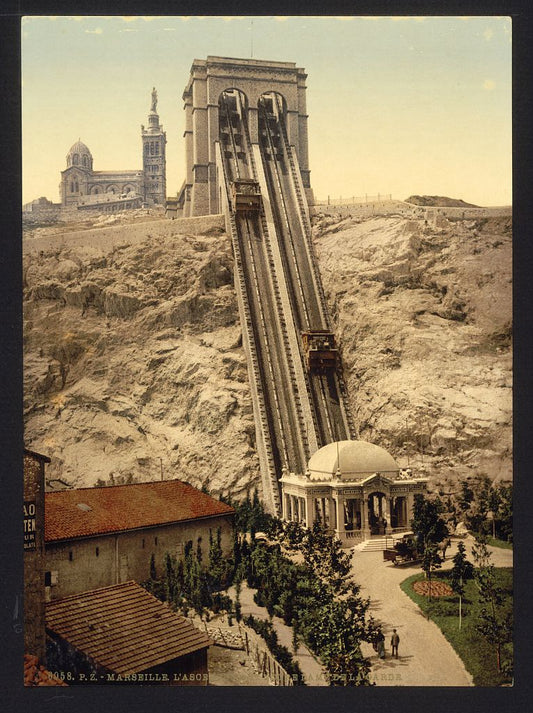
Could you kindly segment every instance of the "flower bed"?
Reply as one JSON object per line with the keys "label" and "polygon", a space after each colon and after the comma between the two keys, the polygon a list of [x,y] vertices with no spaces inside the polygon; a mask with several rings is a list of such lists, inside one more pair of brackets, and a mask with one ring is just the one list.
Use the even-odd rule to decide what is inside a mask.
{"label": "flower bed", "polygon": [[412,586],[415,592],[423,596],[429,596],[436,597],[449,596],[453,595],[453,591],[449,585],[445,582],[432,580],[431,582],[426,580],[422,581],[415,581]]}

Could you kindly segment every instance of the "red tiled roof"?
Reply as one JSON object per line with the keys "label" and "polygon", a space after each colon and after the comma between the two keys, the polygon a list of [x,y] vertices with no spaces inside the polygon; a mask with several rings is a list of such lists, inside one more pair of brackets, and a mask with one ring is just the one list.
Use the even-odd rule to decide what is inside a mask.
{"label": "red tiled roof", "polygon": [[67,684],[54,676],[50,672],[46,670],[44,666],[40,664],[37,656],[28,654],[24,654],[24,686],[67,686]]}
{"label": "red tiled roof", "polygon": [[76,649],[90,657],[96,664],[114,673],[125,675],[142,672],[166,662],[208,647],[213,643],[205,633],[197,629],[183,617],[177,614],[135,582],[132,581],[98,589],[46,603],[46,628],[65,640]]}
{"label": "red tiled roof", "polygon": [[87,488],[52,492],[45,493],[45,538],[47,542],[86,536],[90,536],[173,523],[207,517],[235,513],[233,508],[215,499],[186,483],[175,480],[116,486]]}

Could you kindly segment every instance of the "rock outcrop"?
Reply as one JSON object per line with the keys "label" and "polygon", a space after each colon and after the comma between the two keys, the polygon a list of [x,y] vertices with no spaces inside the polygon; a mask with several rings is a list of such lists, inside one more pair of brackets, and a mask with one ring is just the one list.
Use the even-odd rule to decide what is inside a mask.
{"label": "rock outcrop", "polygon": [[225,236],[176,234],[127,246],[127,231],[122,246],[109,248],[74,245],[25,254],[25,406],[27,443],[53,457],[47,474],[78,486],[176,477],[217,492],[240,496],[260,482],[254,445],[255,431],[233,281],[231,249]]}
{"label": "rock outcrop", "polygon": [[[217,493],[239,496],[260,485],[253,416],[233,280],[233,263],[229,239],[214,228],[193,236],[162,221],[135,226],[135,240],[129,240],[128,224],[104,228],[107,238],[84,238],[80,227],[72,244],[65,233],[50,239],[41,227],[38,238],[46,249],[31,249],[31,238],[26,242],[24,268],[25,427],[27,445],[52,457],[48,475],[78,486],[177,477]],[[436,490],[464,475],[484,473],[497,480],[511,476],[511,218],[449,221],[443,214],[433,221],[397,216],[360,219],[317,216],[314,227],[315,243],[334,325],[342,352],[351,403],[360,437],[385,447],[404,465],[426,469]]]}
{"label": "rock outcrop", "polygon": [[484,472],[496,480],[512,477],[511,232],[511,218],[500,218],[451,222],[441,215],[438,225],[395,217],[332,222],[330,217],[319,218],[315,226],[316,244],[324,282],[342,352],[351,403],[361,438],[379,443],[397,457],[402,464],[426,469],[436,487],[447,481]]}

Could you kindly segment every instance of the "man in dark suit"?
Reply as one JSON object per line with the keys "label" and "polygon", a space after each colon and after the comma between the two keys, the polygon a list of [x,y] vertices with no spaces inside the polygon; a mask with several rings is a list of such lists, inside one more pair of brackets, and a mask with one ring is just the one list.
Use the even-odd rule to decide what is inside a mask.
{"label": "man in dark suit", "polygon": [[391,655],[396,658],[398,658],[398,647],[400,639],[399,635],[397,633],[396,629],[393,629],[393,633],[391,637],[391,645],[392,653]]}

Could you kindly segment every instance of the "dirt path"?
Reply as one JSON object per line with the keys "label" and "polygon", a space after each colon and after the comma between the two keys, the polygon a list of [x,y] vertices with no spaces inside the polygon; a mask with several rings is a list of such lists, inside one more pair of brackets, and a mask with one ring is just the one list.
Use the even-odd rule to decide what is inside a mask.
{"label": "dirt path", "polygon": [[[300,643],[295,658],[300,666],[306,685],[321,686],[326,686],[327,683],[322,672],[322,667],[306,646]],[[243,582],[240,599],[243,617],[251,614],[258,619],[268,620],[267,608],[258,606],[253,600],[254,590],[249,589]],[[278,617],[274,616],[272,620],[273,625],[278,636],[279,643],[287,648],[292,652],[292,628],[288,626]],[[236,597],[233,586],[228,592],[233,599]]]}
{"label": "dirt path", "polygon": [[[435,624],[425,618],[417,606],[400,588],[400,583],[409,576],[421,571],[420,567],[396,567],[390,563],[384,562],[382,552],[363,552],[355,551],[352,563],[354,578],[361,586],[362,595],[371,597],[371,613],[383,626],[386,645],[386,658],[380,661],[370,645],[363,644],[363,653],[372,660],[372,680],[379,686],[473,686],[472,677],[466,670],[463,663]],[[490,548],[495,566],[512,566],[512,550]],[[391,658],[390,640],[393,628],[397,629],[400,639],[398,660]],[[446,557],[445,569],[453,567],[452,558],[456,551],[456,543],[452,543]],[[469,537],[465,542],[468,556],[471,560],[471,546],[473,541]]]}

